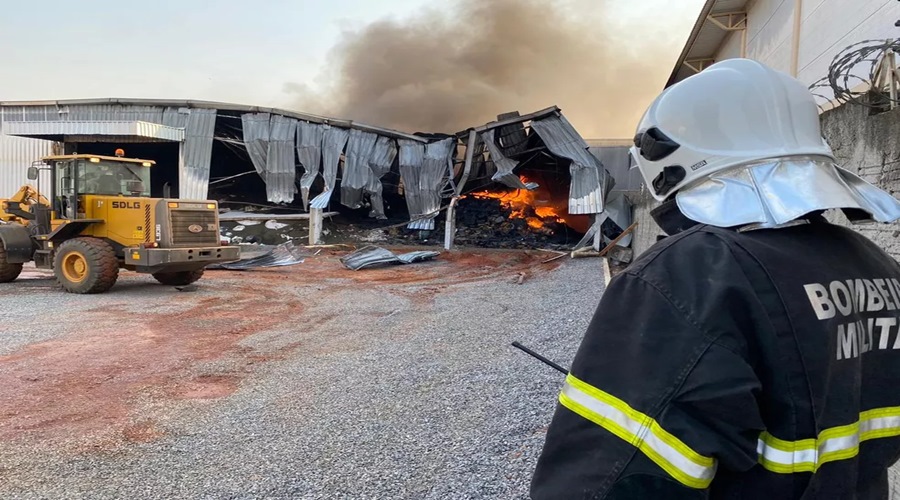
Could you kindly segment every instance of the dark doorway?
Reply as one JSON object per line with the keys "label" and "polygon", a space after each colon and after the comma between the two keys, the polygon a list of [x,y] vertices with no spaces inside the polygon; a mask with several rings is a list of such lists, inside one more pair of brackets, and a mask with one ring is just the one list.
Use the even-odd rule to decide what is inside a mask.
{"label": "dark doorway", "polygon": [[151,197],[161,198],[166,195],[166,185],[170,187],[168,195],[174,198],[178,196],[178,169],[179,143],[173,142],[145,143],[125,143],[86,142],[82,143],[67,144],[66,151],[70,154],[92,154],[110,156],[115,156],[115,149],[123,149],[126,157],[152,160],[156,162],[151,171]]}

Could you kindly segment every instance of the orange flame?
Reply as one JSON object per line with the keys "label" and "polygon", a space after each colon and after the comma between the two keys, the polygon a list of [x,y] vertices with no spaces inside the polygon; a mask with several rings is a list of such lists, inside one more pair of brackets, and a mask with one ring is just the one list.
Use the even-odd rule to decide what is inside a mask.
{"label": "orange flame", "polygon": [[[506,192],[482,191],[472,193],[468,196],[485,199],[499,199],[503,207],[512,210],[510,218],[523,218],[531,228],[541,229],[549,222],[566,223],[564,219],[552,204],[548,191],[539,187],[538,189],[531,191],[524,189]],[[530,180],[524,176],[519,176],[524,184]],[[528,214],[529,207],[533,209],[534,217]]]}

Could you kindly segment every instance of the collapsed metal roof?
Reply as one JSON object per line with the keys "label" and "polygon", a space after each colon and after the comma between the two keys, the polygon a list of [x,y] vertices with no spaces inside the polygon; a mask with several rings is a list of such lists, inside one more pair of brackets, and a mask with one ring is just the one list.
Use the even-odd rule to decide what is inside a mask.
{"label": "collapsed metal roof", "polygon": [[[588,145],[555,105],[523,116],[515,112],[500,115],[499,119],[454,135],[412,134],[350,121],[278,109],[207,101],[109,98],[101,99],[0,102],[0,132],[31,136],[75,137],[84,142],[93,134],[121,139],[124,133],[143,141],[171,141],[180,143],[179,185],[180,197],[200,199],[207,198],[214,139],[244,147],[255,171],[265,183],[267,200],[276,203],[293,203],[298,194],[307,208],[323,210],[335,199],[351,208],[359,208],[365,194],[369,196],[372,217],[384,218],[381,178],[396,164],[411,220],[409,229],[432,230],[443,199],[461,195],[475,154],[499,166],[495,180],[514,187],[534,189],[522,183],[514,172],[520,161],[504,156],[523,153],[531,140],[539,136],[542,149],[569,162],[571,178],[569,212],[573,214],[595,214],[603,211],[604,199],[613,181],[598,159],[588,152]],[[241,125],[233,138],[216,137],[216,122],[225,111],[225,118],[237,119]],[[455,170],[457,150],[466,146],[467,167],[462,174]],[[338,187],[339,166],[343,165],[339,197],[333,196]],[[320,193],[310,192],[322,179]]]}

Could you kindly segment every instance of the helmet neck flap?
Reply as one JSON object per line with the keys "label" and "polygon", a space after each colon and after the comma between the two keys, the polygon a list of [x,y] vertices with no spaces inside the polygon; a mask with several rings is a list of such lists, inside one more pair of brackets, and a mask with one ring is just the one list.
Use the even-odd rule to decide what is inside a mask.
{"label": "helmet neck flap", "polygon": [[831,209],[842,209],[853,221],[891,222],[900,218],[900,203],[892,196],[836,165],[832,150],[821,134],[818,111],[814,98],[800,81],[755,61],[744,59],[727,59],[666,89],[648,108],[638,127],[631,153],[652,196],[660,201],[674,200],[680,213],[692,221],[722,227],[781,227],[808,214]]}

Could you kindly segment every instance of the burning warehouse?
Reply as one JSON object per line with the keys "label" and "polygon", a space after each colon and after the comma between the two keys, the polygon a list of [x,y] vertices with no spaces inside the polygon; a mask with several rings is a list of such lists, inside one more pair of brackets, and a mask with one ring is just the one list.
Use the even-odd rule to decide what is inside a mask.
{"label": "burning warehouse", "polygon": [[111,155],[116,148],[125,147],[129,155],[156,161],[150,185],[151,196],[191,199],[213,198],[233,211],[268,210],[272,219],[293,215],[309,221],[309,242],[321,242],[323,218],[331,216],[350,225],[374,230],[391,228],[386,237],[406,241],[442,241],[447,249],[455,243],[488,246],[571,246],[594,239],[595,246],[628,224],[603,212],[614,184],[613,178],[556,106],[526,115],[511,112],[488,124],[464,130],[454,135],[407,133],[354,122],[280,110],[210,102],[101,99],[95,100],[0,103],[0,162],[5,169],[0,188],[11,193],[25,181],[25,169],[36,159],[53,151]]}

